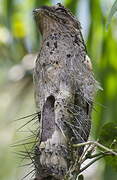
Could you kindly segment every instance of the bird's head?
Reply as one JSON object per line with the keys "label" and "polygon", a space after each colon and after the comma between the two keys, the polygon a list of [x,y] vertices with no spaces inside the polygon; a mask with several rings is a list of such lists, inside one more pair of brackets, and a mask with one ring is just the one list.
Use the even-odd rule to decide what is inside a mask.
{"label": "bird's head", "polygon": [[37,9],[34,9],[33,13],[35,18],[36,23],[42,35],[47,34],[50,32],[55,31],[65,31],[63,30],[70,31],[70,30],[72,31],[76,29],[80,29],[80,24],[78,20],[76,20],[76,19],[71,12],[62,5],[59,3],[54,6],[43,6]]}

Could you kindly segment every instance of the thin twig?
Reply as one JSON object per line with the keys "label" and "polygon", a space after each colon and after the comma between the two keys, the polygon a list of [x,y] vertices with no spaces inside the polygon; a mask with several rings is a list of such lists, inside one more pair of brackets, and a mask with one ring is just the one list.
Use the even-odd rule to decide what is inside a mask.
{"label": "thin twig", "polygon": [[81,173],[82,172],[94,163],[98,160],[102,158],[108,154],[103,154],[103,155],[96,158],[89,163],[78,172]]}
{"label": "thin twig", "polygon": [[[85,156],[87,151],[88,151],[88,149],[90,148],[91,144],[88,145],[87,148],[84,151],[80,158],[79,158],[79,163],[81,164],[82,163],[82,158],[83,160],[87,157]],[[85,156],[85,157],[84,156]],[[84,157],[84,158],[83,158]]]}
{"label": "thin twig", "polygon": [[113,150],[106,147],[96,141],[88,141],[88,142],[76,144],[73,145],[73,147],[78,147],[87,145],[92,144],[93,144],[99,147],[108,152],[109,152],[114,155],[117,156],[117,153],[113,151]]}

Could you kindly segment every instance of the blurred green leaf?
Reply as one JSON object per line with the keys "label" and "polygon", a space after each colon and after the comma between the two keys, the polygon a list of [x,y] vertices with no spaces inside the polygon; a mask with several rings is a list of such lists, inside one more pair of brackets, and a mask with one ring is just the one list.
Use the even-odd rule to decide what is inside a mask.
{"label": "blurred green leaf", "polygon": [[4,8],[6,15],[6,24],[9,29],[11,28],[11,22],[10,24],[11,17],[13,13],[14,7],[14,2],[16,1],[12,0],[8,1],[10,0],[4,0],[4,4],[5,8]]}
{"label": "blurred green leaf", "polygon": [[[117,123],[114,123],[110,122],[106,124],[102,127],[99,140],[102,144],[107,146],[115,151],[117,151]],[[117,156],[115,156],[109,155],[111,156],[107,156],[104,158],[106,162],[106,164],[112,167],[117,171]]]}
{"label": "blurred green leaf", "polygon": [[36,0],[35,3],[35,7],[37,8],[44,5],[50,5],[50,0]]}
{"label": "blurred green leaf", "polygon": [[71,10],[73,14],[74,13],[75,14],[77,9],[78,1],[80,0],[74,0],[74,2],[71,0],[66,0],[65,2],[65,6]]}
{"label": "blurred green leaf", "polygon": [[113,5],[109,14],[107,21],[107,25],[106,25],[108,28],[108,24],[109,25],[114,14],[116,13],[117,9],[117,0],[116,0]]}
{"label": "blurred green leaf", "polygon": [[109,157],[105,157],[105,158],[107,165],[109,165],[115,169],[117,172],[117,156],[107,156]]}
{"label": "blurred green leaf", "polygon": [[102,144],[107,146],[115,150],[117,150],[117,123],[110,122],[106,124],[102,127],[100,134],[100,138],[99,139],[100,143],[102,143]]}
{"label": "blurred green leaf", "polygon": [[114,99],[117,91],[117,86],[115,82],[116,82],[117,77],[113,74],[111,73],[106,79],[106,86],[107,92],[106,93],[108,98],[112,99],[113,97]]}
{"label": "blurred green leaf", "polygon": [[26,37],[27,33],[27,31],[26,27],[25,22],[22,17],[21,14],[22,13],[15,13],[12,18],[12,32],[14,37],[17,38],[22,38]]}

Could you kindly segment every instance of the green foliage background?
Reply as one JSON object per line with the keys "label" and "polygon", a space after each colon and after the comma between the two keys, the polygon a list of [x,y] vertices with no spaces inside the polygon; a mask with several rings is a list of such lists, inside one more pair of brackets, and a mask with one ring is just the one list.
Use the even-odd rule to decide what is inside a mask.
{"label": "green foliage background", "polygon": [[[33,95],[32,70],[33,62],[31,65],[31,59],[34,59],[35,55],[39,49],[40,36],[36,29],[32,14],[33,9],[42,5],[51,5],[58,1],[42,0],[0,0],[0,180],[15,180],[21,177],[26,168],[21,169],[17,168],[21,161],[15,153],[13,148],[11,146],[14,142],[23,138],[24,134],[27,135],[27,132],[23,133],[16,133],[16,129],[21,125],[22,121],[14,122],[13,120],[19,117],[27,115],[35,112],[35,108]],[[60,0],[66,7],[70,8],[73,13],[79,18],[80,13],[84,13],[85,9],[80,9],[82,3],[82,8],[85,4],[87,7],[87,14],[88,18],[87,23],[86,36],[85,38],[89,55],[91,57],[96,78],[101,84],[104,90],[98,93],[95,99],[93,115],[92,116],[92,128],[91,139],[98,139],[100,134],[102,128],[103,129],[102,133],[105,139],[107,131],[109,136],[112,141],[117,138],[112,130],[117,131],[117,61],[117,18],[114,16],[107,30],[106,27],[107,17],[114,1],[106,0]],[[113,162],[117,159],[111,159],[111,161],[104,159],[98,163],[95,173],[93,173],[85,179],[96,180],[117,180],[117,169],[112,166]],[[111,122],[114,124],[115,128],[108,125],[104,131],[103,125]],[[86,20],[83,15],[81,24]],[[117,167],[117,162],[115,162],[115,163]]]}

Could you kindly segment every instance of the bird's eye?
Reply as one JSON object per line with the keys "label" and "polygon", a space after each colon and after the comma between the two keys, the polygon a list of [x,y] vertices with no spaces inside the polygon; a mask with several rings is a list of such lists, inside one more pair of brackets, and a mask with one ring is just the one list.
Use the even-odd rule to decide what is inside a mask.
{"label": "bird's eye", "polygon": [[56,9],[57,12],[61,12],[66,13],[66,10],[62,8],[61,9],[60,7]]}

